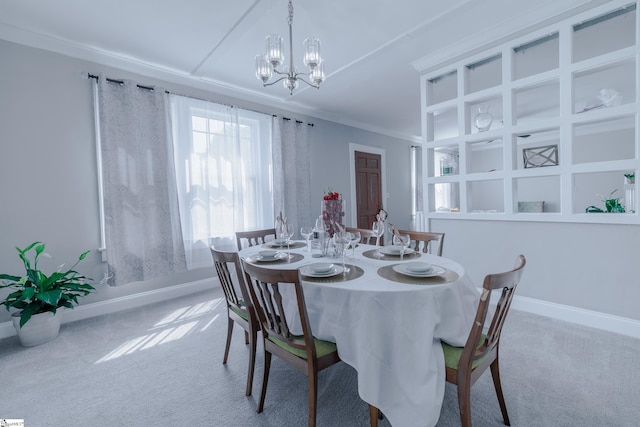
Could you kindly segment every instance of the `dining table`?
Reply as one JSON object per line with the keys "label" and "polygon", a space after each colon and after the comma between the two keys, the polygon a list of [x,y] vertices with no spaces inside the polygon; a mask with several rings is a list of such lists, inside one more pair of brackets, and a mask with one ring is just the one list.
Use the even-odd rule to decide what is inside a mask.
{"label": "dining table", "polygon": [[[247,261],[267,268],[299,270],[307,310],[312,332],[316,338],[336,342],[339,358],[357,370],[358,395],[366,402],[378,408],[394,427],[434,426],[439,420],[446,382],[444,358],[441,341],[457,346],[464,346],[473,322],[480,294],[462,265],[448,258],[410,250],[401,257],[396,247],[360,244],[346,251],[343,270],[343,258],[327,255],[309,249],[305,242],[293,241],[288,247],[276,241],[241,249],[239,255]],[[285,311],[297,314],[294,298],[285,298]],[[289,325],[293,333],[301,333],[299,318],[295,317],[296,325]],[[277,255],[269,254],[265,250],[276,250]]]}

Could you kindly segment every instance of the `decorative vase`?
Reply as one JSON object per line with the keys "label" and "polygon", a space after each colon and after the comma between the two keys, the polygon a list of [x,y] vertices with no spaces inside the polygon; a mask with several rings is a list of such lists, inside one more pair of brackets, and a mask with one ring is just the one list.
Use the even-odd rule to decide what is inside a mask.
{"label": "decorative vase", "polygon": [[635,177],[631,178],[625,177],[624,187],[625,195],[624,201],[625,203],[625,209],[627,213],[635,213],[635,207],[636,203],[635,198]]}
{"label": "decorative vase", "polygon": [[479,132],[483,132],[489,130],[493,121],[493,117],[489,112],[490,105],[489,104],[478,106],[478,112],[474,118],[474,125]]}
{"label": "decorative vase", "polygon": [[22,346],[28,347],[40,345],[50,341],[54,339],[58,336],[60,328],[62,316],[62,310],[58,309],[56,313],[50,312],[35,314],[20,328],[20,312],[12,313],[12,320],[20,342]]}
{"label": "decorative vase", "polygon": [[343,218],[345,216],[344,207],[344,199],[331,199],[329,200],[323,200],[321,205],[322,213],[322,217],[324,224],[325,230],[328,234],[331,238],[338,227],[344,229]]}

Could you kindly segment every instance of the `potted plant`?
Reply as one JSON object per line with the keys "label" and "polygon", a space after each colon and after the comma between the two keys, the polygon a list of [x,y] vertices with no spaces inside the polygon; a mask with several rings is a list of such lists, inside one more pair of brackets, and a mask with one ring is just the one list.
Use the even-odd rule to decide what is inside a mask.
{"label": "potted plant", "polygon": [[49,256],[44,252],[45,244],[41,242],[35,242],[23,249],[16,247],[25,268],[25,274],[21,276],[6,274],[0,274],[0,289],[10,288],[10,293],[4,297],[0,304],[5,306],[7,310],[15,310],[12,315],[14,325],[21,343],[25,346],[31,346],[41,344],[55,338],[59,332],[61,317],[58,308],[71,308],[78,304],[78,297],[85,296],[94,291],[93,280],[78,273],[75,268],[80,261],[84,260],[90,251],[86,251],[81,254],[75,264],[65,271],[61,265],[58,270],[48,275],[38,269],[38,262],[41,255]]}
{"label": "potted plant", "polygon": [[586,208],[584,212],[591,213],[605,213],[603,212],[612,213],[625,213],[625,208],[620,202],[620,198],[614,198],[613,195],[618,189],[611,191],[609,198],[603,198],[602,200],[605,204],[605,210],[604,210],[592,205]]}

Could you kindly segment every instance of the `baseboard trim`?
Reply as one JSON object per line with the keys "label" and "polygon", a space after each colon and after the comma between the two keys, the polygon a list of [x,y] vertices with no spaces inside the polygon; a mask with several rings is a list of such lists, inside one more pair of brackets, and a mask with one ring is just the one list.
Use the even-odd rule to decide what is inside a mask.
{"label": "baseboard trim", "polygon": [[[545,301],[516,295],[513,300],[512,305],[513,309],[607,331],[640,339],[640,321],[613,315]],[[214,279],[201,280],[113,299],[79,306],[64,313],[63,323],[67,323],[138,307],[210,289],[214,284]],[[12,321],[0,323],[0,339],[16,335]]]}
{"label": "baseboard trim", "polygon": [[640,339],[640,321],[628,318],[574,307],[545,301],[516,295],[512,302],[512,308],[518,310],[573,323],[624,335]]}
{"label": "baseboard trim", "polygon": [[[65,311],[62,324],[113,313],[175,298],[210,289],[214,286],[214,279],[203,279],[183,284],[182,284],[115,298],[109,300],[77,306],[72,310]],[[16,332],[11,321],[0,323],[0,339],[16,335]]]}

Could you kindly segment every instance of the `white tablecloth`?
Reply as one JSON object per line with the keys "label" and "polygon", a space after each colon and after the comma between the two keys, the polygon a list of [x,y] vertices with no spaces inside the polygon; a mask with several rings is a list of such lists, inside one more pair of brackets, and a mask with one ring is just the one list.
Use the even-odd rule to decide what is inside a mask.
{"label": "white tablecloth", "polygon": [[[377,271],[380,267],[399,263],[399,258],[394,261],[372,259],[362,256],[363,252],[370,250],[375,246],[361,245],[356,249],[356,261],[347,260],[348,264],[356,265],[364,270],[363,276],[350,281],[333,283],[302,282],[312,331],[317,338],[335,342],[342,360],[358,371],[358,392],[363,400],[378,407],[395,427],[434,426],[438,420],[444,395],[445,377],[444,359],[440,339],[458,347],[464,345],[473,321],[479,297],[479,293],[460,264],[445,258],[422,253],[418,260],[441,266],[456,272],[459,277],[455,281],[438,285],[423,285],[405,284],[382,278]],[[299,249],[291,251],[305,256],[303,260],[288,264],[260,263],[264,268],[297,268],[311,263],[328,261],[339,264],[339,259],[312,258],[310,253]],[[265,248],[257,246],[241,250],[240,257],[248,257]]]}

